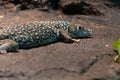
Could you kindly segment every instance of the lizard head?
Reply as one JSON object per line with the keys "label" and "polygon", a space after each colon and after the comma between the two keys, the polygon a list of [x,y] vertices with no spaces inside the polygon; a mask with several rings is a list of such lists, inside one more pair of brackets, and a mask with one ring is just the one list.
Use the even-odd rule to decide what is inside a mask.
{"label": "lizard head", "polygon": [[89,29],[85,29],[82,25],[78,24],[75,24],[74,27],[73,27],[69,29],[70,31],[70,33],[71,37],[76,38],[82,38],[91,37],[92,32],[93,31]]}

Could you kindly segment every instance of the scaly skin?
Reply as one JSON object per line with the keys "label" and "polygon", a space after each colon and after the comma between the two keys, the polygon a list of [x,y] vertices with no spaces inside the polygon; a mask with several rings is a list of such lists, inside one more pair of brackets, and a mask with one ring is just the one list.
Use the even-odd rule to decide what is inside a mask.
{"label": "scaly skin", "polygon": [[[34,22],[23,24],[19,24],[12,26],[11,26],[8,28],[2,31],[0,35],[0,50],[1,52],[8,51],[16,51],[20,48],[32,48],[34,47],[46,45],[57,41],[60,39],[64,39],[64,41],[69,42],[77,42],[79,41],[75,39],[77,38],[86,37],[90,37],[91,35],[91,31],[87,30],[86,30],[79,24],[74,24],[74,25],[69,22],[65,21],[40,21],[38,22]],[[7,48],[6,46],[7,44]]]}

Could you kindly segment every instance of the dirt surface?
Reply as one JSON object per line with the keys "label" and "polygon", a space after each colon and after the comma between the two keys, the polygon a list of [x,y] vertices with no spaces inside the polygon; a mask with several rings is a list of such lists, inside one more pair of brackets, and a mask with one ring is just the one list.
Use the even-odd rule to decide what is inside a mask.
{"label": "dirt surface", "polygon": [[[120,38],[120,5],[119,0],[94,0],[88,1],[90,0],[84,0],[85,3],[91,5],[86,8],[83,8],[85,12],[89,14],[80,13],[70,15],[66,14],[63,14],[61,9],[65,9],[63,8],[67,5],[72,5],[70,4],[75,2],[73,1],[79,1],[77,0],[69,0],[71,1],[64,0],[60,0],[63,2],[57,1],[59,2],[54,2],[51,4],[55,4],[60,7],[57,8],[59,9],[54,10],[53,6],[46,4],[47,8],[36,6],[38,7],[34,7],[34,2],[33,3],[29,2],[31,4],[25,4],[27,8],[23,10],[23,6],[22,8],[20,7],[24,5],[19,1],[26,1],[25,3],[28,1],[26,0],[17,0],[20,2],[15,4],[15,0],[1,0],[0,5],[0,29],[6,28],[6,27],[14,24],[23,23],[42,20],[66,20],[71,22],[74,21],[83,25],[87,28],[88,28],[92,29],[93,33],[93,35],[92,33],[93,38],[81,39],[80,43],[78,44],[75,43],[69,44],[64,43],[60,42],[41,47],[29,49],[30,50],[22,50],[22,49],[17,52],[9,53],[5,55],[0,55],[0,80],[120,80],[120,64],[114,62],[113,60],[116,55],[116,53],[112,50],[111,46],[114,41]],[[102,11],[102,14],[96,16],[96,14],[89,13],[89,11],[96,11],[101,13]],[[28,8],[30,7],[27,7],[32,5],[33,7]],[[71,9],[69,7],[66,9]],[[46,1],[48,0],[44,0],[42,1]],[[37,0],[40,1],[42,0]],[[57,3],[60,2],[59,4]],[[73,8],[72,11],[73,13]]]}

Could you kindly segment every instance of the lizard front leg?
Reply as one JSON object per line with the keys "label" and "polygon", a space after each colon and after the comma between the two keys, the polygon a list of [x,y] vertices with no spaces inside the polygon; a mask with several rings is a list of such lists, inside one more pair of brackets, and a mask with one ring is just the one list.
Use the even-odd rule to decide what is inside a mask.
{"label": "lizard front leg", "polygon": [[17,51],[19,47],[18,43],[15,42],[15,41],[8,39],[4,39],[0,41],[0,53],[5,53],[10,52]]}
{"label": "lizard front leg", "polygon": [[81,41],[77,39],[72,39],[66,31],[62,29],[63,30],[59,30],[60,35],[64,40],[64,42],[70,43],[74,42],[79,43]]}

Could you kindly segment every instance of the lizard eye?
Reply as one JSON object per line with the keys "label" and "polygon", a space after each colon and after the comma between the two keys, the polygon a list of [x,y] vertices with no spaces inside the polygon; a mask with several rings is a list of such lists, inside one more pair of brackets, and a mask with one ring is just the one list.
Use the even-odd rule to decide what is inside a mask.
{"label": "lizard eye", "polygon": [[85,28],[80,26],[79,27],[78,26],[79,30],[83,30]]}
{"label": "lizard eye", "polygon": [[79,26],[79,30],[81,30],[83,28]]}
{"label": "lizard eye", "polygon": [[78,24],[77,24],[76,28],[77,26],[77,30],[81,30],[84,29],[82,25]]}

